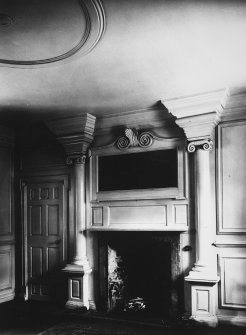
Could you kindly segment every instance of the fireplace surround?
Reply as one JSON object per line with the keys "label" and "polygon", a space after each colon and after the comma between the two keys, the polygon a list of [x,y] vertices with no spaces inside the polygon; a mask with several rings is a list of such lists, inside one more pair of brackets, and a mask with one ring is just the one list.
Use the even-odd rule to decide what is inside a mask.
{"label": "fireplace surround", "polygon": [[99,237],[99,274],[101,305],[101,309],[107,312],[128,315],[166,318],[178,315],[182,313],[183,305],[183,278],[180,263],[180,233],[146,232],[141,232],[100,232]]}

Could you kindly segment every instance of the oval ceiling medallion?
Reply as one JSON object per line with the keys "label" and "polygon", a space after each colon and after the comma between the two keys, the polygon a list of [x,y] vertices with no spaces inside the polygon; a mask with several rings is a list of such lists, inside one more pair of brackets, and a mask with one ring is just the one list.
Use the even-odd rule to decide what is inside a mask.
{"label": "oval ceiling medallion", "polygon": [[[0,65],[4,66],[19,67],[33,67],[51,64],[64,60],[76,54],[80,56],[88,53],[95,47],[103,35],[105,27],[105,15],[100,0],[24,0],[20,1],[14,0],[9,0],[0,5],[0,40],[4,48],[0,48]],[[7,30],[1,28],[9,26]],[[8,13],[11,15],[2,14],[1,13]]]}

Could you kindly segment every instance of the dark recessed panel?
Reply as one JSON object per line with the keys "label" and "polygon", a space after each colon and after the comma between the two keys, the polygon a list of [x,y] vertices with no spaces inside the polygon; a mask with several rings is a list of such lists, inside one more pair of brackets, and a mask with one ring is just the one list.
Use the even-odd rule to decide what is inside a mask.
{"label": "dark recessed panel", "polygon": [[98,190],[103,191],[130,190],[141,189],[161,188],[178,187],[177,149],[170,149],[168,150],[163,150],[140,153],[106,156],[99,157],[98,162],[99,171],[98,172],[99,181]]}

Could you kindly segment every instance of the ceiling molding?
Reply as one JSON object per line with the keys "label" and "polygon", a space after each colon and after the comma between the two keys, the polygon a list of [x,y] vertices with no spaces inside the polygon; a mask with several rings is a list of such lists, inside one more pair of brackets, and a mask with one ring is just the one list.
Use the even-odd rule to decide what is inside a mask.
{"label": "ceiling molding", "polygon": [[102,37],[105,30],[105,15],[103,7],[100,0],[77,0],[80,6],[85,17],[86,25],[85,30],[78,44],[71,49],[64,53],[54,57],[44,59],[30,60],[22,60],[0,59],[0,66],[13,67],[18,67],[25,68],[46,66],[51,65],[58,62],[64,61],[69,58],[75,55],[79,55],[79,56],[87,54],[96,46]]}

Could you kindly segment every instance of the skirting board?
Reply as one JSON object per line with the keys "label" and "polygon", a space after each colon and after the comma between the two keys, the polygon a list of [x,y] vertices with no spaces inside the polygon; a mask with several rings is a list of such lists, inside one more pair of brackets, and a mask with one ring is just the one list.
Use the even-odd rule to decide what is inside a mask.
{"label": "skirting board", "polygon": [[11,292],[5,292],[1,294],[0,295],[0,303],[6,302],[14,299],[15,297],[15,292],[14,294],[11,290]]}
{"label": "skirting board", "polygon": [[217,315],[219,324],[228,325],[242,326],[246,326],[246,315],[245,317],[239,316],[231,316]]}

